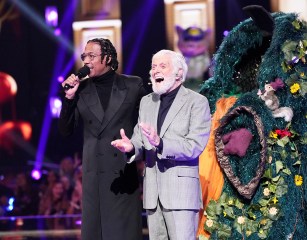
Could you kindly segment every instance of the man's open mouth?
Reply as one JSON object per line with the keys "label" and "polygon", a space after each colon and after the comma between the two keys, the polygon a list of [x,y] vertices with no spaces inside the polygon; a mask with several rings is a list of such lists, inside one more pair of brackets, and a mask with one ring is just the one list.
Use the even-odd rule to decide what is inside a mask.
{"label": "man's open mouth", "polygon": [[165,79],[163,77],[159,77],[155,79],[156,83],[157,81],[158,83],[163,81]]}

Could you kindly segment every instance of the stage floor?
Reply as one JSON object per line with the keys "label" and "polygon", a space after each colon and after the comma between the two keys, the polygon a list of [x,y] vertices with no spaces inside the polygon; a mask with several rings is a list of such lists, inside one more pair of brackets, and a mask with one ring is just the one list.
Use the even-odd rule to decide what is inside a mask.
{"label": "stage floor", "polygon": [[[15,217],[0,217],[0,239],[3,240],[81,240],[81,215],[63,215],[61,216],[37,216]],[[143,216],[143,240],[148,240],[148,231],[146,222],[146,218],[147,217]]]}

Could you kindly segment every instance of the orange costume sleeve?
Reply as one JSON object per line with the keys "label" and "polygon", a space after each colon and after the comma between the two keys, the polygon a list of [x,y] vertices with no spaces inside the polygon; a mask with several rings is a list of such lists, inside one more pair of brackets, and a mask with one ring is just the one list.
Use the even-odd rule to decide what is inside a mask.
{"label": "orange costume sleeve", "polygon": [[210,135],[207,146],[199,158],[199,173],[202,192],[203,205],[203,209],[200,210],[200,215],[199,222],[198,231],[197,235],[203,235],[209,238],[210,234],[204,230],[204,224],[206,220],[206,216],[204,216],[204,211],[208,204],[211,199],[216,200],[221,196],[222,190],[224,182],[223,174],[218,162],[215,149],[215,136],[214,131],[218,128],[220,124],[220,120],[234,104],[238,98],[232,97],[227,98],[221,98],[217,101],[216,106],[216,110],[214,114],[213,113]]}

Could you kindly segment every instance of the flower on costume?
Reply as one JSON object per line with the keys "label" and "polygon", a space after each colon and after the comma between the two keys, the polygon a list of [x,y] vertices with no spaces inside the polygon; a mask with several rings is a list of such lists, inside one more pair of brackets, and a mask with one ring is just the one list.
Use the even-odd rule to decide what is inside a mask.
{"label": "flower on costume", "polygon": [[278,210],[276,207],[271,207],[269,210],[269,214],[273,216],[275,216],[277,214]]}
{"label": "flower on costume", "polygon": [[303,177],[300,175],[295,175],[295,185],[297,186],[301,186],[303,183]]}
{"label": "flower on costume", "polygon": [[265,188],[263,191],[264,196],[269,196],[270,195],[270,191],[269,188]]}
{"label": "flower on costume", "polygon": [[209,228],[213,226],[213,220],[209,219],[206,221],[206,224]]}
{"label": "flower on costume", "polygon": [[286,136],[291,137],[292,135],[290,131],[288,131],[288,129],[283,130],[279,129],[278,129],[276,130],[275,131],[275,132],[278,136],[282,138]]}
{"label": "flower on costume", "polygon": [[275,131],[271,131],[269,137],[274,138],[276,139],[278,136],[278,135]]}
{"label": "flower on costume", "polygon": [[292,94],[297,93],[300,89],[300,85],[298,83],[294,83],[291,87],[290,85],[290,91]]}
{"label": "flower on costume", "polygon": [[244,224],[245,221],[245,217],[241,216],[239,216],[237,220],[238,223],[240,224]]}
{"label": "flower on costume", "polygon": [[267,223],[267,219],[262,219],[260,222],[261,225],[266,225]]}

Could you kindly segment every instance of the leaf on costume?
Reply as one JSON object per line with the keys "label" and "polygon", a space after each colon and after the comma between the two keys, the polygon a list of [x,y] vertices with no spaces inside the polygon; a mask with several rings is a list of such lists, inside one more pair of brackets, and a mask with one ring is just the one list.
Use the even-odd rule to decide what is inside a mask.
{"label": "leaf on costume", "polygon": [[244,205],[242,202],[241,203],[239,199],[235,199],[234,203],[235,207],[237,207],[239,209],[243,209]]}
{"label": "leaf on costume", "polygon": [[263,227],[264,230],[268,230],[272,227],[273,223],[273,221],[269,219],[266,219],[266,223]]}
{"label": "leaf on costume", "polygon": [[283,160],[287,158],[288,154],[286,150],[284,149],[283,149],[280,154],[280,155]]}
{"label": "leaf on costume", "polygon": [[244,229],[244,225],[246,224],[240,224],[236,221],[238,220],[234,221],[233,228],[242,235]]}
{"label": "leaf on costume", "polygon": [[209,240],[209,238],[208,238],[204,235],[199,235],[199,240]]}
{"label": "leaf on costume", "polygon": [[307,144],[307,133],[306,133],[301,137],[300,142],[302,144]]}
{"label": "leaf on costume", "polygon": [[[268,235],[268,231],[260,229],[258,233],[257,234],[260,239],[267,239]],[[263,231],[260,231],[261,230]]]}
{"label": "leaf on costume", "polygon": [[257,202],[262,206],[267,206],[268,202],[269,204],[269,199],[261,199]]}
{"label": "leaf on costume", "polygon": [[296,73],[292,74],[291,74],[289,78],[285,81],[288,86],[292,86],[294,83],[298,82],[299,77],[298,77]]}
{"label": "leaf on costume", "polygon": [[258,222],[247,219],[246,228],[246,230],[248,230],[252,232],[253,233],[257,231],[258,227]]}
{"label": "leaf on costume", "polygon": [[299,30],[301,28],[300,23],[298,20],[296,20],[292,22],[292,24],[296,30]]}
{"label": "leaf on costume", "polygon": [[228,195],[224,192],[223,192],[219,199],[218,200],[218,201],[221,205],[225,205],[228,201]]}
{"label": "leaf on costume", "polygon": [[301,165],[301,161],[300,160],[296,161],[293,165],[293,166],[300,165]]}
{"label": "leaf on costume", "polygon": [[295,151],[296,150],[295,145],[294,143],[290,142],[289,143],[291,150],[291,151]]}
{"label": "leaf on costume", "polygon": [[285,146],[283,140],[282,142],[280,138],[278,141],[277,139],[277,143],[276,141],[277,145],[278,145],[282,147],[284,147]]}
{"label": "leaf on costume", "polygon": [[307,82],[301,82],[300,85],[300,91],[299,89],[300,95],[304,97],[304,96],[307,92]]}
{"label": "leaf on costume", "polygon": [[297,42],[293,41],[291,41],[287,40],[287,42],[286,40],[282,47],[282,51],[283,51],[285,55],[285,59],[288,61],[291,61],[293,57],[297,47]]}
{"label": "leaf on costume", "polygon": [[280,198],[281,197],[288,192],[287,189],[288,191],[288,186],[284,184],[285,185],[281,185],[277,186],[276,191],[276,197]]}
{"label": "leaf on costume", "polygon": [[219,239],[226,239],[230,237],[232,232],[231,227],[225,224],[222,224],[218,230],[217,232],[218,238]]}
{"label": "leaf on costume", "polygon": [[277,176],[273,178],[272,179],[273,182],[277,183],[279,181],[280,177],[280,175]]}
{"label": "leaf on costume", "polygon": [[234,219],[235,217],[233,210],[233,208],[228,206],[225,206],[224,211],[222,212],[226,213],[226,216],[225,217],[230,219]]}
{"label": "leaf on costume", "polygon": [[210,200],[210,201],[206,209],[206,211],[207,215],[212,217],[216,217],[216,215],[218,215],[222,213],[222,209],[221,205],[213,200]]}
{"label": "leaf on costume", "polygon": [[282,161],[281,163],[281,161],[277,161],[276,164],[276,173],[280,173],[278,172],[284,168]]}
{"label": "leaf on costume", "polygon": [[272,179],[272,170],[273,169],[270,168],[266,169],[264,174],[263,177],[268,179]]}
{"label": "leaf on costume", "polygon": [[270,184],[269,187],[269,189],[271,193],[275,193],[276,191],[277,186],[273,184]]}
{"label": "leaf on costume", "polygon": [[289,168],[286,168],[282,170],[282,172],[288,175],[291,175],[291,172]]}

